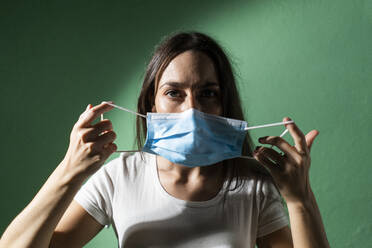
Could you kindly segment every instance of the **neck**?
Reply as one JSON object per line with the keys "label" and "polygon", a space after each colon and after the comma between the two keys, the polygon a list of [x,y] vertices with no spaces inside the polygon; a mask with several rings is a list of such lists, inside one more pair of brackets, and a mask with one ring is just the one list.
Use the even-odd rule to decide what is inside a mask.
{"label": "neck", "polygon": [[182,184],[182,183],[186,183],[190,181],[197,181],[201,182],[222,177],[222,162],[212,165],[208,166],[204,166],[190,167],[184,165],[173,163],[166,159],[160,156],[157,156],[157,162],[158,170],[162,172],[162,173],[166,173],[174,178],[175,182]]}

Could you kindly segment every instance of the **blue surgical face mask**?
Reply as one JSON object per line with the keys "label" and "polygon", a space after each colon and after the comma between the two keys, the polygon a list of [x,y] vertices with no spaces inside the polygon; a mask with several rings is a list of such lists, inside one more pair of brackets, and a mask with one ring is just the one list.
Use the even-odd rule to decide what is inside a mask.
{"label": "blue surgical face mask", "polygon": [[145,116],[113,104],[106,103],[118,108],[138,115],[147,119],[147,137],[142,151],[154,154],[161,156],[174,163],[180,164],[191,167],[212,165],[224,160],[239,157],[251,158],[253,157],[242,156],[242,148],[245,137],[248,130],[256,128],[294,123],[293,121],[277,123],[252,127],[247,127],[247,122],[239,120],[204,113],[192,108],[180,113],[149,113]]}
{"label": "blue surgical face mask", "polygon": [[181,113],[147,113],[147,136],[143,151],[159,155],[174,163],[181,164],[188,166],[202,166],[214,164],[223,160],[241,156],[242,147],[246,134],[245,128],[248,124],[244,121],[226,118],[201,112],[195,109],[189,109]]}

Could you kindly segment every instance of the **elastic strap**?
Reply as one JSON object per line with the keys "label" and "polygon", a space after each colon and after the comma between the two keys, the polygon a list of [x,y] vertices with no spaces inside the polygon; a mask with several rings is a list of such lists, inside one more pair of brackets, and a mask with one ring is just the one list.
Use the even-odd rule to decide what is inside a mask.
{"label": "elastic strap", "polygon": [[268,127],[277,126],[288,124],[294,123],[294,121],[292,120],[290,121],[280,122],[268,124],[254,126],[248,127],[247,127],[243,130],[250,130],[255,129]]}
{"label": "elastic strap", "polygon": [[[294,123],[294,121],[292,120],[290,121],[280,122],[268,124],[252,126],[250,127],[246,127],[244,130],[246,131],[254,129],[263,128],[268,127],[277,126]],[[103,103],[105,103],[118,109],[137,115],[141,117],[146,118],[146,115],[141,114],[123,107],[113,104],[109,102],[103,101]],[[115,151],[118,152],[137,152],[142,150],[121,150],[119,151]],[[254,159],[253,157],[247,156],[241,156],[241,158],[250,159]],[[282,137],[288,132],[288,129],[284,129],[286,130],[279,136]],[[101,116],[101,120],[103,120],[103,113]]]}
{"label": "elastic strap", "polygon": [[104,101],[102,102],[105,103],[109,105],[124,111],[137,115],[141,117],[146,118],[146,115],[141,114],[131,110],[125,108],[111,103]]}

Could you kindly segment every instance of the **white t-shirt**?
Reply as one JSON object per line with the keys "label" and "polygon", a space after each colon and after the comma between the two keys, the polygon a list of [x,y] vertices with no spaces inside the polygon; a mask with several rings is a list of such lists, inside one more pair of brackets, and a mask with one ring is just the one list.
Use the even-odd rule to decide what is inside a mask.
{"label": "white t-shirt", "polygon": [[112,225],[118,239],[119,247],[175,247],[179,248],[188,247],[254,247],[257,237],[263,236],[288,225],[288,219],[283,207],[280,196],[271,182],[254,175],[248,177],[244,187],[227,193],[225,207],[222,209],[223,190],[210,200],[201,202],[180,200],[167,193],[160,183],[157,171],[156,156],[151,154],[138,152],[132,155],[125,153],[105,165],[84,184],[74,199],[91,215],[102,225]]}

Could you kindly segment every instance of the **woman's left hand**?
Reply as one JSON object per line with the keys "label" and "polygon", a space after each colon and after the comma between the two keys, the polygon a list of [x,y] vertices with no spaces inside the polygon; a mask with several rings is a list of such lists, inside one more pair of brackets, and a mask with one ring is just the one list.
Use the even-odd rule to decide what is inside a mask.
{"label": "woman's left hand", "polygon": [[[310,154],[311,145],[316,137],[319,133],[317,130],[313,130],[306,134],[306,137],[295,123],[287,124],[286,127],[293,138],[296,145],[292,146],[282,138],[277,136],[268,136],[259,138],[259,143],[273,145],[279,148],[284,154],[282,155],[270,148],[257,146],[253,154],[256,159],[257,160],[268,169],[278,187],[280,192],[287,203],[297,203],[306,201],[310,197],[312,193],[309,180],[309,170],[311,161]],[[287,117],[282,120],[285,121],[291,121]]]}

